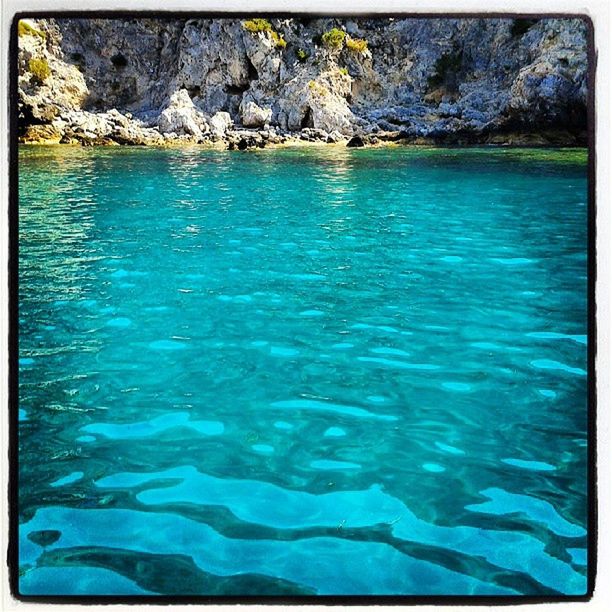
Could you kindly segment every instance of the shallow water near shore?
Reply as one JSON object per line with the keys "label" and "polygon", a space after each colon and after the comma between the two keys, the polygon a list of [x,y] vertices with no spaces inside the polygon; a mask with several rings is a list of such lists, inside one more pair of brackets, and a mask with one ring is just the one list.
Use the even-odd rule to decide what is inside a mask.
{"label": "shallow water near shore", "polygon": [[587,178],[585,149],[387,148],[362,150],[328,147],[232,152],[197,149],[79,148],[21,147],[19,161],[19,439],[20,589],[22,594],[143,595],[512,595],[585,594],[587,527]]}

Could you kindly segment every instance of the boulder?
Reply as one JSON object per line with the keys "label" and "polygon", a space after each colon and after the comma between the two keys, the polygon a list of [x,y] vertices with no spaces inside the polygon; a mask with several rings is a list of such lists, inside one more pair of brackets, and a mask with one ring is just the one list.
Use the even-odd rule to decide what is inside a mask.
{"label": "boulder", "polygon": [[262,137],[261,133],[257,132],[241,131],[237,131],[235,132],[229,132],[225,135],[228,141],[228,149],[232,150],[236,149],[241,150],[245,150],[251,148],[264,148],[266,145],[266,139]]}
{"label": "boulder", "polygon": [[240,106],[239,111],[242,123],[246,127],[262,127],[270,122],[272,115],[272,110],[269,108],[262,108],[252,101],[245,101],[243,100]]}
{"label": "boulder", "polygon": [[209,122],[213,137],[219,139],[223,138],[227,130],[232,126],[233,122],[229,113],[223,111],[215,113],[210,119]]}
{"label": "boulder", "polygon": [[340,131],[335,130],[328,134],[327,138],[327,142],[332,143],[336,143],[340,142],[345,139],[344,135],[339,132]]}
{"label": "boulder", "polygon": [[107,136],[113,129],[113,126],[104,114],[93,113],[85,111],[81,111],[71,115],[71,126],[75,133],[83,135],[89,139]]}
{"label": "boulder", "polygon": [[287,129],[291,131],[299,131],[304,128],[313,128],[322,130],[328,133],[336,131],[349,136],[353,133],[353,125],[355,118],[347,100],[351,93],[351,78],[335,69],[331,69],[322,73],[316,78],[310,78],[312,72],[306,71],[287,83],[279,99],[279,105],[285,119]]}
{"label": "boulder", "polygon": [[124,127],[128,127],[130,123],[130,119],[125,115],[121,113],[115,109],[110,109],[106,114],[107,118],[112,124],[117,125]]}
{"label": "boulder", "polygon": [[516,114],[520,113],[528,119],[527,123],[543,120],[562,123],[567,117],[567,109],[579,103],[584,105],[585,101],[580,94],[579,85],[563,71],[549,61],[540,61],[532,64],[520,71],[511,88],[510,109]]}
{"label": "boulder", "polygon": [[360,147],[364,147],[365,145],[364,141],[362,137],[358,135],[355,135],[348,141],[346,146],[351,148]]}
{"label": "boulder", "polygon": [[35,124],[27,127],[24,133],[20,138],[21,143],[36,144],[58,144],[61,142],[64,132],[59,126],[52,124],[43,125],[41,124]]}
{"label": "boulder", "polygon": [[171,96],[168,106],[160,115],[158,120],[158,124],[160,132],[165,133],[173,132],[179,135],[189,135],[200,140],[204,132],[208,131],[208,127],[203,116],[195,107],[188,93],[184,88],[176,92]]}

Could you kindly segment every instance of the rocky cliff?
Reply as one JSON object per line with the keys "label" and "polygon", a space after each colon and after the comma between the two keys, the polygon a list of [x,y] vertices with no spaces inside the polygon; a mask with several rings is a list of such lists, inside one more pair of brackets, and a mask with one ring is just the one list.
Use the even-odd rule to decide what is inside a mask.
{"label": "rocky cliff", "polygon": [[162,19],[25,19],[18,23],[18,84],[20,141],[95,144],[161,144],[177,142],[218,143],[232,147],[262,146],[295,138],[336,142],[351,139],[352,144],[386,141],[463,143],[476,142],[574,144],[584,142],[586,123],[587,71],[587,24],[579,19],[420,18],[340,19],[328,18]]}

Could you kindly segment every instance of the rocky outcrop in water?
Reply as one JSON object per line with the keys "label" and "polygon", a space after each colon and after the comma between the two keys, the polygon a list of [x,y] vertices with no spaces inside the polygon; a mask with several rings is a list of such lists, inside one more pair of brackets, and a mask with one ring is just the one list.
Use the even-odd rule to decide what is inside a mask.
{"label": "rocky outcrop in water", "polygon": [[18,85],[20,138],[22,142],[101,144],[141,144],[208,143],[240,149],[293,140],[339,142],[357,137],[364,145],[392,141],[398,142],[575,144],[584,142],[586,126],[587,73],[587,23],[578,19],[297,19],[68,19],[24,20],[19,23]]}

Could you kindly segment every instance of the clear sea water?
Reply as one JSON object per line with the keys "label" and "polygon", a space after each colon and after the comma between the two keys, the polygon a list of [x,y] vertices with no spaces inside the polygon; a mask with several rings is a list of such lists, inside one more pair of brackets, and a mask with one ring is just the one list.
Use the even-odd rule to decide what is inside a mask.
{"label": "clear sea water", "polygon": [[20,152],[19,431],[20,590],[23,594],[282,595],[518,595],[583,594],[586,589],[587,268],[586,263],[587,197],[586,150],[392,148],[354,151],[337,147],[247,152],[121,148],[23,147]]}

